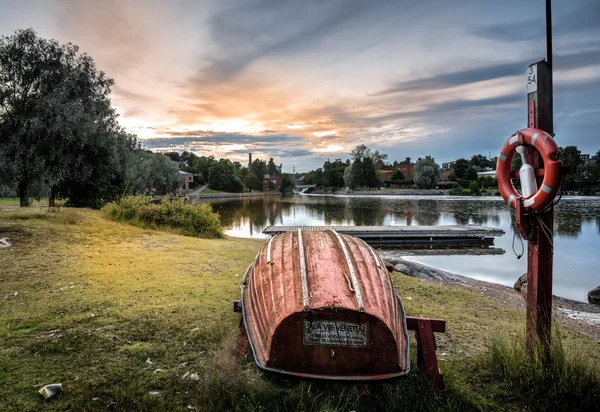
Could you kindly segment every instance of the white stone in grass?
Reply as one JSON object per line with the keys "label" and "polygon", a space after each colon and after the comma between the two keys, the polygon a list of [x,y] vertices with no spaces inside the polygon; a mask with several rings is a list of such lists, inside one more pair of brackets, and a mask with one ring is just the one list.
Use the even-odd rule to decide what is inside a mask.
{"label": "white stone in grass", "polygon": [[150,359],[149,357],[146,361],[146,363],[152,365],[150,364],[154,364],[153,363]]}
{"label": "white stone in grass", "polygon": [[192,380],[197,381],[200,379],[198,374],[194,373],[190,374],[189,378]]}
{"label": "white stone in grass", "polygon": [[46,399],[55,395],[59,392],[63,390],[61,382],[56,384],[52,384],[46,385],[39,390],[38,392]]}

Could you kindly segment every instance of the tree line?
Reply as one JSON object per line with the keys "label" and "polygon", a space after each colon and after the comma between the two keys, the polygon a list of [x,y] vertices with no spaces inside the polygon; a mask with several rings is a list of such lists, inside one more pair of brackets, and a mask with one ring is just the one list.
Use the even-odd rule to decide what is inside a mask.
{"label": "tree line", "polygon": [[[377,188],[382,184],[377,174],[384,170],[394,170],[397,165],[403,163],[410,163],[410,157],[404,161],[391,163],[386,162],[388,155],[370,149],[365,145],[358,145],[350,152],[350,158],[345,161],[336,158],[333,162],[328,159],[322,167],[307,173],[304,178],[304,184],[312,184],[322,188],[336,188],[347,187],[351,189],[360,188]],[[414,184],[423,189],[435,187],[439,179],[439,166],[435,163],[435,159],[428,155],[423,158],[419,158],[415,164],[414,180],[407,182],[402,172],[397,169],[391,176],[390,181]]]}
{"label": "tree line", "polygon": [[127,193],[138,193],[154,188],[164,193],[173,190],[183,184],[178,167],[167,157],[144,150],[139,144],[135,135],[127,133],[119,124],[109,97],[114,81],[96,68],[92,58],[86,54],[80,54],[78,47],[70,43],[64,44],[39,37],[32,29],[16,31],[13,35],[0,37],[0,192],[19,195],[21,206],[28,206],[32,197],[49,196],[50,206],[59,198],[66,198],[71,206],[98,207]]}
{"label": "tree line", "polygon": [[[272,156],[268,162],[260,159],[255,159],[249,167],[245,167],[239,162],[230,160],[225,158],[217,159],[213,156],[198,156],[191,152],[185,151],[180,154],[178,152],[172,151],[164,154],[177,163],[182,170],[195,174],[195,185],[208,184],[209,188],[216,190],[237,193],[247,190],[254,190],[259,191],[263,189],[264,176],[276,174],[282,178],[282,189],[292,186],[293,182],[289,175],[282,173],[282,164],[277,165]],[[269,189],[273,189],[272,182]]]}
{"label": "tree line", "polygon": [[[327,160],[322,167],[307,173],[303,183],[312,184],[322,188],[337,188],[348,187],[352,189],[361,187],[370,188],[380,187],[381,182],[378,178],[378,172],[384,170],[395,170],[387,182],[416,186],[423,189],[434,188],[439,181],[440,167],[430,155],[420,158],[414,163],[414,176],[412,180],[408,181],[400,170],[395,169],[398,165],[411,163],[411,159],[407,157],[404,161],[388,163],[386,154],[371,150],[364,145],[359,145],[354,148],[350,154],[350,159],[345,160],[337,159],[333,161]],[[491,159],[481,154],[475,154],[470,159],[459,158],[451,165],[452,172],[448,175],[449,180],[468,187],[497,188],[497,180],[491,176],[479,177],[478,172],[496,169],[497,157]],[[560,147],[560,158],[566,166],[574,166],[575,174],[570,174],[565,177],[565,189],[570,190],[575,190],[587,185],[600,183],[600,150],[595,154],[595,161],[584,162],[581,157],[581,151],[575,146]],[[515,156],[513,160],[512,169],[517,171],[521,166],[521,156]],[[478,182],[479,185],[473,185],[472,182]]]}

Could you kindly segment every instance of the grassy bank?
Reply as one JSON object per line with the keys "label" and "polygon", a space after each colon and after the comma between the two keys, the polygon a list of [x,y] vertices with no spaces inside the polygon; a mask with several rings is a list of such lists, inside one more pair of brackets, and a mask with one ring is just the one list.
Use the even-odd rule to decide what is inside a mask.
{"label": "grassy bank", "polygon": [[[299,410],[507,410],[535,409],[540,394],[519,393],[505,375],[484,362],[495,335],[509,337],[524,331],[524,312],[493,302],[470,291],[450,289],[394,273],[393,278],[409,314],[446,318],[449,332],[437,335],[438,350],[448,389],[440,394],[433,393],[417,369],[406,379],[384,384],[362,385],[328,385],[316,382],[277,380],[258,373],[249,354],[240,358],[231,354],[238,331],[239,315],[232,312],[232,301],[239,296],[239,283],[247,265],[253,260],[261,242],[241,239],[200,239],[140,228],[104,219],[99,211],[63,209],[53,216],[42,210],[0,210],[0,233],[14,244],[0,253],[0,410]],[[600,358],[600,345],[566,328],[560,328],[563,344],[593,363]],[[43,384],[62,382],[65,392],[45,401],[37,392]]]}

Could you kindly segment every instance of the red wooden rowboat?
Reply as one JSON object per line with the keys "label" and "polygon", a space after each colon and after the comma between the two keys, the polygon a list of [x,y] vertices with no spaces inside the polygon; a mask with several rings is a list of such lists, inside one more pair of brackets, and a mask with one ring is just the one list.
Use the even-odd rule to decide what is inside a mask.
{"label": "red wooden rowboat", "polygon": [[360,239],[333,231],[315,232],[299,231],[276,236],[263,245],[255,261],[248,267],[241,286],[243,324],[258,367],[266,371],[311,378],[342,380],[378,380],[398,377],[408,374],[410,367],[409,341],[404,309],[382,260],[373,249]]}

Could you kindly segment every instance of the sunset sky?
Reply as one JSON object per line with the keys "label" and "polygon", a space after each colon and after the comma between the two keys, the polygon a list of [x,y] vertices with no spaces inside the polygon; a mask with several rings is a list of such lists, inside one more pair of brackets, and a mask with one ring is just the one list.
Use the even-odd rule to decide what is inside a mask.
{"label": "sunset sky", "polygon": [[[256,158],[274,157],[287,170],[305,171],[321,166],[325,159],[346,158],[352,146],[362,143],[389,154],[389,161],[432,154],[439,163],[479,153],[494,156],[509,135],[526,124],[525,70],[528,65],[545,57],[544,0],[366,1],[319,1],[87,0],[0,0],[0,34],[10,35],[16,29],[32,27],[42,36],[76,44],[95,59],[97,66],[116,81],[111,98],[124,126],[152,150],[190,150],[201,156],[210,154],[246,162],[248,151]],[[600,150],[600,0],[554,1],[555,131],[559,145],[576,144],[586,154]]]}

